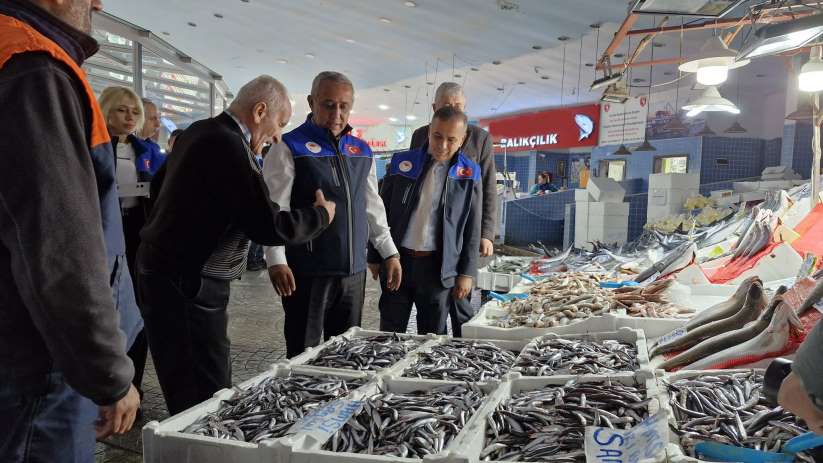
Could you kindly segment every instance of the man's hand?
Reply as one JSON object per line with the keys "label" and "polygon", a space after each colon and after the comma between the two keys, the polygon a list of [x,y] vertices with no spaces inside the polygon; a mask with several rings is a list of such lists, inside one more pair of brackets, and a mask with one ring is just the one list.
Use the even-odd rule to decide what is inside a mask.
{"label": "man's hand", "polygon": [[480,257],[488,257],[492,255],[494,251],[493,244],[491,240],[484,238],[480,239]]}
{"label": "man's hand", "polygon": [[111,405],[99,407],[99,417],[95,425],[96,429],[96,438],[99,440],[107,438],[114,433],[119,434],[124,434],[130,430],[134,422],[137,411],[140,405],[140,400],[139,393],[133,385],[130,385],[128,393],[121,399],[117,402]]}
{"label": "man's hand", "polygon": [[279,264],[268,268],[269,277],[278,295],[282,296],[291,296],[294,291],[296,291],[296,282],[289,265]]}
{"label": "man's hand", "polygon": [[473,279],[470,277],[461,275],[456,277],[455,284],[453,289],[452,294],[455,299],[463,299],[467,297],[471,292],[473,284]]}
{"label": "man's hand", "polygon": [[329,223],[332,222],[335,215],[336,207],[336,203],[326,200],[323,193],[321,189],[317,189],[315,195],[316,199],[313,206],[317,207],[321,207],[325,208],[328,214],[329,218]]}
{"label": "man's hand", "polygon": [[393,256],[385,261],[384,263],[387,276],[387,288],[391,291],[396,291],[400,288],[402,277],[402,270],[399,257]]}
{"label": "man's hand", "polygon": [[809,430],[817,434],[823,434],[823,412],[811,400],[799,377],[791,372],[784,380],[780,388],[778,395],[778,403],[785,409],[795,414],[806,422]]}

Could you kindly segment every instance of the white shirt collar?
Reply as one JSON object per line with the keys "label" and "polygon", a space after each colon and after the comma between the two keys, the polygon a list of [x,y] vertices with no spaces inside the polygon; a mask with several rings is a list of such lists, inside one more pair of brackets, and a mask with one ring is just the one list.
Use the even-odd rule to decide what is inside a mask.
{"label": "white shirt collar", "polygon": [[250,144],[251,142],[251,133],[247,126],[243,123],[234,115],[230,111],[226,110],[225,112],[235,121],[241,130],[246,141]]}

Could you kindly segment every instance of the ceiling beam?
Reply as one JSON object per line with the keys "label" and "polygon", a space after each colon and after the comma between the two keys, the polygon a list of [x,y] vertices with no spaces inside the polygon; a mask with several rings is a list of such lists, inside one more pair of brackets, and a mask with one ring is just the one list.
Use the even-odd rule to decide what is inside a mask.
{"label": "ceiling beam", "polygon": [[[731,28],[739,26],[741,22],[745,22],[747,18],[738,18],[726,19],[691,25],[662,27],[632,30],[626,33],[626,36],[645,35],[655,33],[655,34],[676,33],[682,31],[686,32],[698,30],[725,29]],[[757,19],[757,24],[766,24],[784,22],[791,20],[813,15],[816,12],[799,12],[791,14],[788,13],[771,16],[765,16]]]}

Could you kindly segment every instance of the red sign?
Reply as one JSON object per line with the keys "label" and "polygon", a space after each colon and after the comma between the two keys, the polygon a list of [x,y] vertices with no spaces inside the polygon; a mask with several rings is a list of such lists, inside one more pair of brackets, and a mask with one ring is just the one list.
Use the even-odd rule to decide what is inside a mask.
{"label": "red sign", "polygon": [[530,113],[519,114],[481,121],[481,125],[488,126],[494,142],[505,146],[508,151],[524,151],[540,149],[561,149],[596,146],[598,142],[598,131],[600,111],[599,103],[574,107],[552,109]]}

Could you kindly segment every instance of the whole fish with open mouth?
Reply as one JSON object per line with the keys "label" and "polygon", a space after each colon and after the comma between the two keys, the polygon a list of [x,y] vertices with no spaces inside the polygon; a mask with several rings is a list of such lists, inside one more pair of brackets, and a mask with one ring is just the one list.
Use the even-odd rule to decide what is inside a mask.
{"label": "whole fish with open mouth", "polygon": [[762,285],[758,282],[754,282],[749,288],[743,306],[732,316],[705,324],[687,332],[681,337],[673,339],[666,343],[657,345],[650,353],[652,357],[674,351],[690,348],[703,340],[731,330],[737,329],[756,319],[766,306],[767,302]]}
{"label": "whole fish with open mouth", "polygon": [[[686,454],[695,457],[694,450],[695,444],[702,441],[711,441],[763,451],[778,451],[786,441],[807,431],[798,418],[779,407],[770,406],[762,392],[763,376],[760,372],[751,372],[728,374],[721,372],[699,375],[670,382],[666,386],[669,396],[669,401],[675,421],[670,427],[677,436]],[[797,453],[796,458],[800,461],[812,463],[811,457],[805,453]]]}
{"label": "whole fish with open mouth", "polygon": [[787,291],[786,286],[781,286],[767,308],[756,321],[750,323],[739,329],[720,334],[704,340],[687,350],[664,362],[659,368],[670,370],[688,365],[732,347],[742,344],[757,336],[769,327],[777,308],[783,301],[781,295]]}
{"label": "whole fish with open mouth", "polygon": [[521,353],[517,359],[516,365],[525,376],[546,376],[576,374],[604,374],[622,372],[633,372],[639,368],[636,346],[631,344],[614,340],[595,341],[582,339],[570,339],[547,337],[542,337],[531,342]]}
{"label": "whole fish with open mouth", "polygon": [[516,359],[517,353],[505,350],[490,342],[484,341],[473,341],[451,340],[446,343],[432,347],[430,351],[418,352],[416,361],[403,372],[403,377],[414,377],[430,379],[467,381],[477,382],[498,379],[510,370]]}
{"label": "whole fish with open mouth", "polygon": [[483,392],[473,383],[435,387],[430,390],[401,393],[384,391],[367,398],[362,409],[353,416],[324,444],[323,449],[328,451],[390,456],[405,458],[418,458],[442,452],[456,436],[479,407],[484,398]]}
{"label": "whole fish with open mouth", "polygon": [[352,390],[365,384],[366,379],[343,379],[332,376],[312,376],[292,374],[286,377],[272,377],[264,379],[261,383],[245,390],[237,389],[234,396],[221,402],[220,407],[214,412],[209,413],[185,428],[180,432],[211,437],[255,443],[284,436],[294,423],[313,410],[327,402],[345,396]]}
{"label": "whole fish with open mouth", "polygon": [[349,339],[341,336],[334,340],[316,356],[306,363],[309,365],[344,369],[367,370],[376,370],[390,367],[400,360],[413,350],[420,346],[420,341],[395,333],[390,334],[364,337],[356,337]]}
{"label": "whole fish with open mouth", "polygon": [[518,461],[585,462],[584,441],[586,426],[600,426],[615,429],[629,429],[647,417],[650,399],[646,398],[645,388],[641,386],[631,386],[610,382],[579,382],[573,380],[562,386],[551,386],[514,395],[500,403],[486,419],[485,447],[479,455],[481,461]]}

